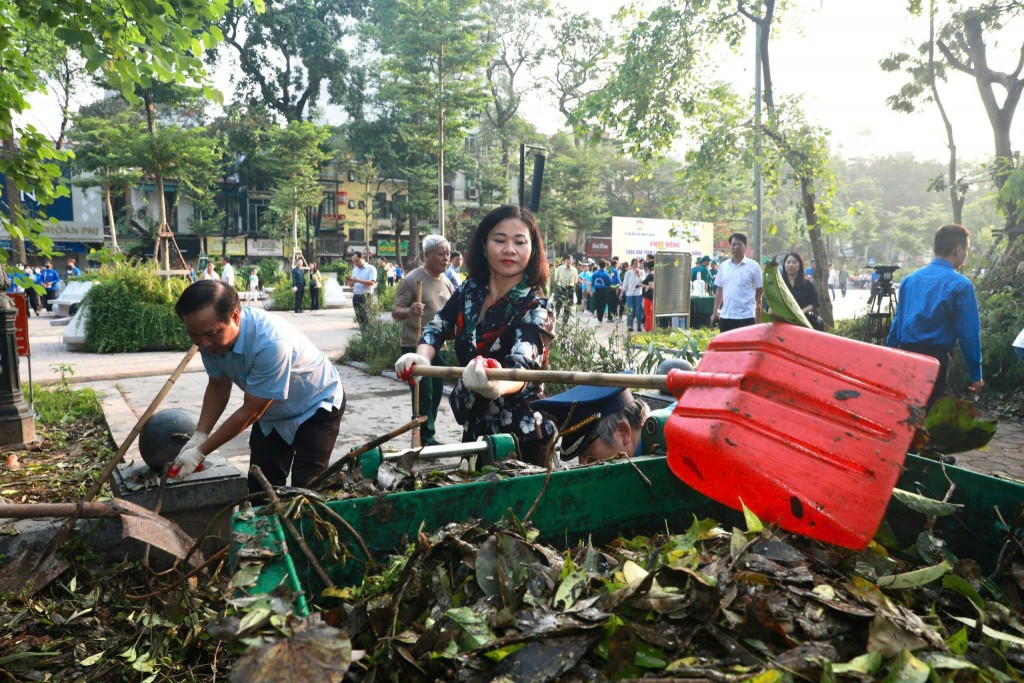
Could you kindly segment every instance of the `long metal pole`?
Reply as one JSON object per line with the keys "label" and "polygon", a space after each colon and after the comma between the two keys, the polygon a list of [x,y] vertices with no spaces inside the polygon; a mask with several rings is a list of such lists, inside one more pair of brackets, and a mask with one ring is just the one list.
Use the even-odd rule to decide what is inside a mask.
{"label": "long metal pole", "polygon": [[762,191],[761,168],[761,111],[762,89],[762,62],[760,49],[762,32],[761,23],[756,23],[755,28],[755,92],[754,115],[754,182],[755,206],[753,232],[753,247],[754,258],[759,264],[762,260]]}
{"label": "long metal pole", "polygon": [[443,85],[444,71],[443,63],[444,57],[444,43],[440,45],[439,60],[439,116],[438,120],[439,128],[438,183],[438,234],[444,237],[445,233],[445,209],[444,186],[444,93]]}
{"label": "long metal pole", "polygon": [[521,143],[519,153],[519,170],[518,189],[519,193],[518,200],[518,204],[520,208],[525,208],[525,151],[526,147],[525,143]]}

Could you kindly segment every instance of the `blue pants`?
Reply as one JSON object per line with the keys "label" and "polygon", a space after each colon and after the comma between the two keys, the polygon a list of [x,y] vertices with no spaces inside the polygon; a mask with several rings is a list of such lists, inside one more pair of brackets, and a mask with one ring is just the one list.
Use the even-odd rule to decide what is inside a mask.
{"label": "blue pants", "polygon": [[642,295],[626,295],[627,329],[634,330],[634,318],[636,319],[636,331],[642,331],[644,326],[645,316],[643,306],[643,299]]}

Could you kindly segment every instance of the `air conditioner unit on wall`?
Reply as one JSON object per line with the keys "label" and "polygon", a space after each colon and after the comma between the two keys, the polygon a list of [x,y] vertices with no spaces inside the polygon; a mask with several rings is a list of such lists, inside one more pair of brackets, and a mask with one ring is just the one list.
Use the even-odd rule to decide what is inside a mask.
{"label": "air conditioner unit on wall", "polygon": [[479,198],[479,189],[474,187],[475,188],[467,188],[467,198],[470,199],[475,200]]}

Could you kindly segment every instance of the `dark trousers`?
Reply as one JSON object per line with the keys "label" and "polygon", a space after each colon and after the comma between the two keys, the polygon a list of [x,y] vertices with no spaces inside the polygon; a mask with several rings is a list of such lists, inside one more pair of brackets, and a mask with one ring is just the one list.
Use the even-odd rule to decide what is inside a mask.
{"label": "dark trousers", "polygon": [[[413,403],[412,407],[415,415],[426,416],[427,420],[420,428],[421,443],[425,445],[436,439],[436,418],[443,396],[444,381],[440,378],[422,377],[419,383],[419,406],[415,406],[415,387],[410,388]],[[446,365],[446,358],[443,352],[438,352],[431,365]],[[401,346],[401,353],[412,353],[416,352],[416,347]]]}
{"label": "dark trousers", "polygon": [[720,332],[726,332],[732,330],[756,324],[756,319],[753,317],[750,318],[740,319],[729,319],[719,318],[719,326]]}
{"label": "dark trousers", "polygon": [[36,314],[40,316],[41,306],[40,294],[31,288],[26,289],[28,305]]}
{"label": "dark trousers", "polygon": [[368,320],[368,317],[366,309],[368,304],[368,295],[362,294],[353,294],[353,305],[355,313],[355,318],[360,326],[364,325]]}
{"label": "dark trousers", "polygon": [[[341,419],[345,409],[345,399],[342,405],[329,411],[322,408],[298,427],[293,443],[288,444],[275,429],[265,436],[258,422],[252,425],[249,443],[251,452],[250,466],[259,466],[265,477],[274,486],[285,486],[290,470],[292,477],[291,486],[302,487],[327,468],[339,432]],[[248,480],[250,493],[262,492],[262,487],[250,473]]]}
{"label": "dark trousers", "polygon": [[[597,288],[593,292],[595,311],[598,321],[603,323],[604,314],[606,309],[608,289],[606,288]],[[613,316],[610,311],[609,316],[610,320]]]}
{"label": "dark trousers", "polygon": [[320,294],[321,288],[317,287],[311,287],[310,291],[311,295],[311,310],[319,310],[320,306]]}
{"label": "dark trousers", "polygon": [[926,404],[926,414],[937,400],[946,394],[951,361],[950,350],[932,345],[922,344],[900,344],[899,349],[932,357],[939,361],[940,367],[936,382]]}
{"label": "dark trousers", "polygon": [[571,286],[553,286],[554,304],[556,315],[561,315],[564,311],[567,315],[573,306],[573,290]]}
{"label": "dark trousers", "polygon": [[297,313],[302,311],[302,303],[304,295],[304,287],[298,287],[294,293],[294,312]]}

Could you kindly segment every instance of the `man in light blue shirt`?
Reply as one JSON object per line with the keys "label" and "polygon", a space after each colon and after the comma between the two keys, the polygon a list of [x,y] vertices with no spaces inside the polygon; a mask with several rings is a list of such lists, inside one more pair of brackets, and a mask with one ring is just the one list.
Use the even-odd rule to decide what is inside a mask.
{"label": "man in light blue shirt", "polygon": [[950,353],[958,341],[964,357],[970,381],[970,391],[979,392],[983,389],[979,315],[973,283],[958,271],[963,265],[970,250],[970,232],[961,225],[950,224],[938,229],[934,238],[935,257],[929,265],[904,278],[900,284],[897,308],[886,342],[887,346],[931,356],[940,361],[940,372],[927,405],[928,410],[945,393],[950,365]]}
{"label": "man in light blue shirt", "polygon": [[[173,476],[187,476],[195,471],[209,453],[252,426],[250,438],[251,465],[258,465],[272,485],[285,485],[290,470],[293,486],[304,486],[326,468],[337,438],[346,398],[336,369],[322,352],[288,322],[263,310],[240,307],[237,290],[213,279],[191,284],[181,295],[175,309],[200,352],[209,379],[195,433],[174,461]],[[234,384],[244,391],[243,405],[214,430],[225,409]],[[260,485],[249,475],[249,491],[261,491]]]}

